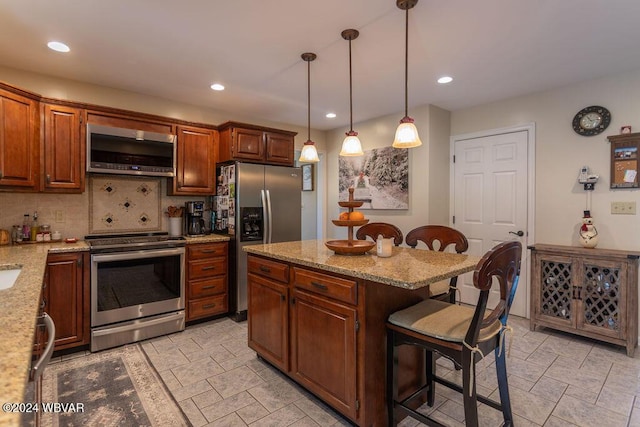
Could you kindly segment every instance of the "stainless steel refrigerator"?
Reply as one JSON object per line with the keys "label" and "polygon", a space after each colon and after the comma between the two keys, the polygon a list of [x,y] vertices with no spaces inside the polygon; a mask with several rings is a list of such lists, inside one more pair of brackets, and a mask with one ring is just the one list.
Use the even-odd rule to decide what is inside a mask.
{"label": "stainless steel refrigerator", "polygon": [[230,258],[229,267],[229,277],[230,311],[232,319],[239,321],[246,319],[247,313],[247,254],[242,249],[248,245],[301,240],[301,169],[296,167],[273,166],[236,162],[218,164],[217,171],[217,194],[214,200],[215,223],[214,232],[230,234],[231,238],[229,252]]}

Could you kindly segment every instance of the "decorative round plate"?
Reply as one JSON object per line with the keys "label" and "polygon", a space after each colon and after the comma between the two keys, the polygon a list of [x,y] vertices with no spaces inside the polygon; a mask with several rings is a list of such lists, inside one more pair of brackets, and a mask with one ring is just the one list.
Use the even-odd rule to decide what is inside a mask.
{"label": "decorative round plate", "polygon": [[376,246],[375,242],[364,240],[355,240],[351,241],[345,240],[333,240],[325,242],[326,246],[337,254],[342,255],[362,255]]}
{"label": "decorative round plate", "polygon": [[361,226],[366,224],[370,221],[368,219],[365,219],[361,220],[332,220],[333,223],[337,226]]}

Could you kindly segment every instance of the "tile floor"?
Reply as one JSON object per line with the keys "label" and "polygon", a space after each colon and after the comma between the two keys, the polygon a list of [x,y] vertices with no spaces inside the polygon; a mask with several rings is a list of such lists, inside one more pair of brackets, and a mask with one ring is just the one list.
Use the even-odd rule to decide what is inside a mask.
{"label": "tile floor", "polygon": [[[195,426],[349,426],[348,422],[267,364],[257,359],[255,353],[247,347],[247,323],[237,323],[225,318],[190,327],[183,332],[142,342],[142,347],[191,422]],[[623,348],[599,343],[575,336],[545,330],[533,332],[529,330],[528,320],[511,316],[510,323],[514,329],[508,365],[510,391],[516,427],[537,426],[553,427],[564,426],[640,426],[640,351],[636,351],[636,358],[627,357]],[[438,387],[436,402],[433,408],[425,406],[422,410],[432,412],[445,425],[464,426],[464,414],[460,395],[443,387]],[[497,382],[491,356],[478,365],[478,391],[497,399]],[[481,404],[480,411],[481,425],[494,427],[501,424],[500,413]],[[440,374],[459,379],[459,371],[453,370],[450,363],[440,358],[438,362]],[[407,427],[422,425],[412,420],[404,420],[400,425]]]}

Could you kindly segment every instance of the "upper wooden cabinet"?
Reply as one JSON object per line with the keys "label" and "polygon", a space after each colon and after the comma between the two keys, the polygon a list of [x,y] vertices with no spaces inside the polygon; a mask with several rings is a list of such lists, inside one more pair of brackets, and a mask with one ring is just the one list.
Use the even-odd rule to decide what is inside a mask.
{"label": "upper wooden cabinet", "polygon": [[44,143],[43,147],[44,167],[41,181],[41,188],[46,192],[82,193],[85,188],[86,144],[84,120],[85,110],[68,106],[49,104],[43,104],[44,132]]}
{"label": "upper wooden cabinet", "polygon": [[215,193],[215,148],[217,136],[217,130],[187,126],[177,126],[177,170],[171,191],[172,195],[200,195],[204,194],[211,195]]}
{"label": "upper wooden cabinet", "polygon": [[39,119],[39,102],[32,94],[18,90],[6,90],[0,85],[0,189],[5,189],[17,191],[37,191],[39,187],[40,145],[39,144],[40,132]]}
{"label": "upper wooden cabinet", "polygon": [[220,126],[220,142],[218,156],[218,161],[238,160],[259,163],[293,166],[294,162],[294,142],[295,132],[266,128],[242,123],[228,122]]}

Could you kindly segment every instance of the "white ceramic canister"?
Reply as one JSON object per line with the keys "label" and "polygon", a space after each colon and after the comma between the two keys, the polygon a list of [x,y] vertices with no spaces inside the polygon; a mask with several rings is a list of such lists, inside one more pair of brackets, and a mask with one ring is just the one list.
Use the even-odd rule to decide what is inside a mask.
{"label": "white ceramic canister", "polygon": [[379,235],[376,241],[377,245],[377,255],[380,257],[390,257],[392,254],[393,238],[385,238],[381,235]]}

